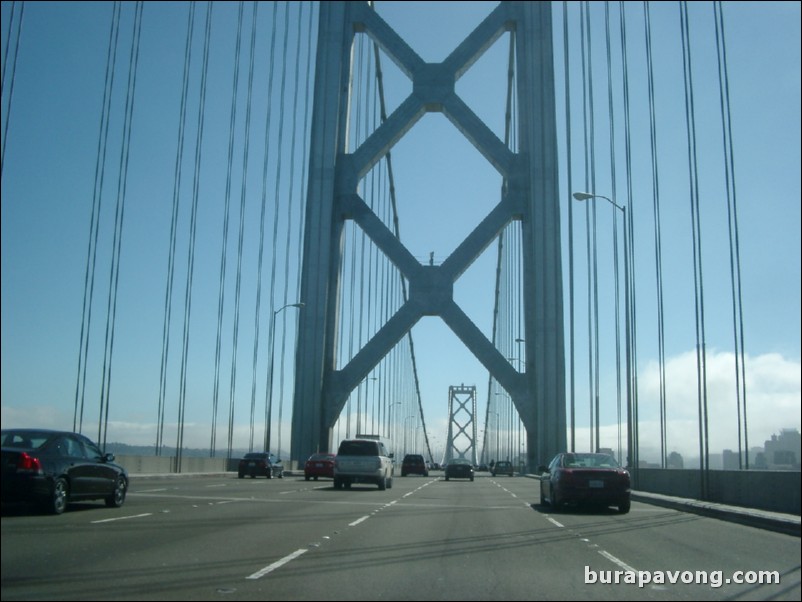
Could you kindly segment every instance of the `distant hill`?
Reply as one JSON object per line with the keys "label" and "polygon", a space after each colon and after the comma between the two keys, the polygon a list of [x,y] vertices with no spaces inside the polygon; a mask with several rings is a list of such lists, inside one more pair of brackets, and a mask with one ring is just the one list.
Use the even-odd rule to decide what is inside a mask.
{"label": "distant hill", "polygon": [[[113,454],[117,456],[156,456],[156,446],[143,446],[131,445],[123,443],[114,442],[106,444],[105,452]],[[186,448],[182,450],[182,457],[199,457],[206,458],[210,457],[210,449],[196,449]],[[176,456],[176,448],[172,447],[163,447],[161,456]],[[249,451],[244,449],[233,449],[231,458],[239,458],[244,456]],[[228,450],[217,450],[214,457],[225,457]]]}

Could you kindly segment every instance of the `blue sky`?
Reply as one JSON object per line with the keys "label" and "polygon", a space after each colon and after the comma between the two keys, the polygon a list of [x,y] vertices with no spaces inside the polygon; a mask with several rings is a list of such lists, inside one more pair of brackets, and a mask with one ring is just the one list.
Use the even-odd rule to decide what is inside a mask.
{"label": "blue sky", "polygon": [[[111,3],[26,3],[9,114],[10,64],[4,61],[3,97],[2,262],[2,423],[8,426],[72,427],[85,273]],[[750,443],[757,446],[782,428],[800,428],[800,7],[796,2],[725,2],[724,7],[740,224]],[[110,406],[110,439],[153,444],[158,396],[165,280],[188,4],[150,2],[145,5],[132,134]],[[655,61],[666,297],[669,447],[693,456],[696,446],[695,350],[688,169],[678,3],[652,3]],[[496,202],[501,179],[442,115],[429,114],[392,150],[403,241],[417,257],[442,261]],[[690,3],[704,242],[704,266],[710,399],[715,430],[710,451],[735,447],[732,342],[718,88],[711,3]],[[222,201],[226,195],[226,171],[237,4],[219,2],[214,13],[207,126],[198,228],[193,324],[190,359],[191,446],[207,446],[220,261]],[[651,168],[648,155],[642,6],[626,2],[635,141],[633,174],[639,339],[638,343],[644,441],[652,440],[657,360]],[[487,374],[437,318],[428,318],[414,327],[426,421],[437,442],[444,443],[449,385],[477,385],[481,416],[486,403]],[[495,3],[377,2],[377,10],[426,61],[442,61]],[[458,82],[457,91],[497,133],[503,128],[506,35]],[[255,132],[248,178],[241,333],[253,331],[257,247],[261,161]],[[597,193],[612,197],[607,134],[603,3],[592,3],[597,122]],[[487,253],[458,281],[456,299],[484,332],[490,333],[494,260]],[[602,334],[603,443],[616,439],[610,321]],[[577,306],[578,441],[587,441],[587,327]],[[582,158],[580,81],[572,69],[573,190],[588,189]],[[91,404],[87,405],[87,424],[96,424],[105,289],[96,310]],[[564,129],[562,3],[554,7],[559,128]],[[242,174],[241,159],[231,176],[230,262],[236,253]],[[247,376],[237,382],[237,447],[246,444],[250,382]],[[385,60],[389,108],[397,106],[410,88]],[[268,57],[272,3],[259,6],[258,57]],[[612,209],[599,205],[599,251],[611,258]],[[124,97],[116,91],[109,146],[119,153]],[[11,3],[2,3],[3,56],[14,57],[15,30],[9,27]],[[253,106],[265,106],[268,72],[263,61],[256,70]],[[118,155],[113,156],[104,195],[106,217],[114,206]],[[250,371],[253,338],[242,334],[239,374]],[[577,296],[584,295],[583,240],[577,243]],[[293,282],[275,292],[274,308],[295,300]],[[246,64],[252,5],[246,3],[242,66]],[[123,5],[121,32],[130,37],[133,4]],[[227,348],[221,363],[227,405],[231,350]],[[237,113],[236,153],[242,154],[244,109]],[[294,237],[299,214],[289,214],[280,232]],[[301,198],[300,184],[290,191],[288,174],[280,185],[283,196]],[[98,289],[107,288],[109,269],[107,257],[99,268]],[[227,303],[233,301],[235,266],[228,264]],[[568,3],[574,44],[580,5]],[[612,291],[602,288],[600,312],[611,312]],[[110,249],[112,228],[105,222],[99,248]],[[584,208],[575,209],[577,237],[584,236]],[[265,112],[254,110],[253,131],[264,131]],[[615,176],[619,203],[627,200],[623,179]],[[247,67],[240,72],[240,102],[243,108]],[[565,204],[571,196],[563,171],[560,183]],[[600,281],[610,280],[609,261],[603,264]],[[618,4],[610,4],[617,37]],[[119,54],[127,56],[129,41],[122,39]],[[187,176],[182,193],[187,199],[192,180]],[[128,70],[120,68],[116,85],[123,83]],[[169,402],[168,421],[175,419],[174,401]],[[192,174],[192,159],[185,159],[185,174]],[[200,36],[196,33],[195,59],[200,56]],[[617,136],[617,161],[624,156]],[[171,344],[180,349],[179,329]],[[293,83],[284,96],[291,105]],[[269,103],[277,121],[278,102]],[[572,62],[580,50],[571,44]],[[568,151],[561,136],[561,158]]]}

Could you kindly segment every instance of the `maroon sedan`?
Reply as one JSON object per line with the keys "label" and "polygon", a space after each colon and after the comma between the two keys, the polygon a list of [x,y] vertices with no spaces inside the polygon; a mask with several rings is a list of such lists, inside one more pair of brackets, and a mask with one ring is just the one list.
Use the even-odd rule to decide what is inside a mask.
{"label": "maroon sedan", "polygon": [[585,503],[603,506],[617,506],[620,513],[628,513],[630,509],[630,473],[620,466],[611,455],[599,453],[560,453],[551,462],[548,467],[541,467],[540,489],[540,506],[550,505],[554,510],[560,510],[564,505]]}
{"label": "maroon sedan", "polygon": [[309,457],[305,464],[304,472],[305,480],[312,478],[317,481],[319,477],[334,478],[334,466],[335,454],[327,453],[316,453]]}

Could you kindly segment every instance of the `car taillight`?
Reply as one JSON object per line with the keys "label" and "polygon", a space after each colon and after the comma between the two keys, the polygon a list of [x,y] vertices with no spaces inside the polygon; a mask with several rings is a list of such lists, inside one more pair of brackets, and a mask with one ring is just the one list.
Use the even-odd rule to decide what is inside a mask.
{"label": "car taillight", "polygon": [[32,456],[25,452],[22,452],[19,457],[17,464],[17,472],[27,472],[37,474],[42,474],[42,467],[41,462],[36,456]]}
{"label": "car taillight", "polygon": [[575,475],[571,469],[562,469],[558,474],[558,479],[564,483],[571,483],[575,479]]}

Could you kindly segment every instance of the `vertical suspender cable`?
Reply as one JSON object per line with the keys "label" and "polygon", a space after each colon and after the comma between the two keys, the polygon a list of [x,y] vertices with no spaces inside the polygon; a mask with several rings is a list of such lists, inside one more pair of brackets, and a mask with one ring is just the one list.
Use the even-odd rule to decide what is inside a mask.
{"label": "vertical suspender cable", "polygon": [[184,420],[186,404],[187,373],[191,315],[192,289],[194,273],[195,246],[196,240],[198,203],[200,191],[200,177],[205,117],[205,107],[209,61],[212,15],[212,2],[208,2],[206,14],[203,55],[195,146],[195,156],[189,238],[187,252],[187,275],[184,300],[184,313],[178,419],[177,423],[176,456],[175,472],[180,472],[182,459]]}
{"label": "vertical suspender cable", "polygon": [[114,339],[116,320],[117,294],[118,293],[126,194],[129,156],[134,105],[143,9],[142,1],[136,3],[135,10],[131,51],[129,62],[129,72],[119,173],[112,259],[110,274],[108,308],[106,330],[106,344],[103,365],[103,383],[101,391],[99,424],[97,441],[105,450],[108,427]]}
{"label": "vertical suspender cable", "polygon": [[[225,299],[225,291],[227,264],[227,254],[230,213],[231,187],[239,84],[239,72],[242,41],[242,29],[244,10],[244,2],[240,1],[239,6],[236,42],[234,58],[234,73],[232,87],[232,97],[230,114],[226,185],[225,190],[223,236],[221,248],[221,255],[218,304],[218,318],[215,361],[215,377],[213,397],[213,422],[211,434],[211,453],[213,454],[216,447],[216,420],[219,397],[219,379],[222,333]],[[227,458],[232,457],[233,435],[234,405],[232,401],[229,406],[228,421]]]}
{"label": "vertical suspender cable", "polygon": [[566,189],[569,193],[568,212],[569,296],[569,346],[570,350],[569,367],[570,401],[570,451],[576,451],[576,389],[575,366],[575,291],[574,268],[574,246],[573,203],[570,196],[573,178],[572,171],[572,143],[570,77],[570,65],[568,15],[568,2],[563,0],[563,36],[564,72],[566,135]]}
{"label": "vertical suspender cable", "polygon": [[165,404],[171,321],[173,289],[175,270],[175,261],[177,238],[177,226],[179,214],[180,194],[187,113],[187,101],[189,81],[189,70],[191,62],[191,51],[194,26],[195,2],[189,4],[181,98],[179,112],[179,122],[178,137],[174,173],[173,196],[165,295],[161,362],[160,367],[159,392],[157,414],[157,431],[155,455],[160,455],[163,439]]}
{"label": "vertical suspender cable", "polygon": [[[598,447],[599,421],[599,343],[598,320],[598,270],[597,265],[596,202],[586,204],[588,280],[589,369],[590,407],[590,446],[592,451]],[[595,141],[592,48],[589,2],[583,3],[580,17],[582,26],[583,71],[585,87],[584,102],[586,153],[585,152],[586,189],[595,191]]]}
{"label": "vertical suspender cable", "polygon": [[[283,149],[285,98],[288,45],[289,19],[289,2],[285,2],[283,33],[282,73],[279,94],[279,126],[276,147],[278,151],[275,175],[274,200],[275,204],[273,238],[273,253],[271,269],[270,298],[270,312],[275,321],[276,305],[275,301],[276,289],[276,273],[278,262],[278,232],[281,204],[281,184]],[[271,445],[272,427],[272,396],[274,375],[273,370],[273,357],[268,358],[270,367],[268,373],[265,432],[264,450],[269,451]],[[271,328],[270,339],[269,343],[272,355],[275,344],[275,328]]]}
{"label": "vertical suspender cable", "polygon": [[650,130],[653,194],[653,199],[655,226],[655,257],[657,288],[658,320],[658,352],[660,375],[660,399],[659,403],[660,427],[661,467],[665,467],[666,453],[666,385],[665,330],[662,261],[662,241],[661,214],[657,143],[654,78],[650,8],[649,2],[645,1],[644,6],[648,84],[648,91],[650,118]]}
{"label": "vertical suspender cable", "polygon": [[733,312],[733,328],[735,355],[735,369],[738,424],[739,467],[749,469],[749,454],[747,420],[745,360],[743,321],[742,290],[740,259],[739,231],[736,196],[734,159],[728,73],[722,3],[719,1],[714,3],[714,8],[721,103],[723,142],[725,157],[725,173],[727,196]]}
{"label": "vertical suspender cable", "polygon": [[[627,206],[625,229],[625,240],[629,240],[629,249],[625,249],[625,253],[629,253],[625,266],[629,265],[629,273],[625,274],[625,281],[629,281],[630,285],[625,305],[627,313],[625,323],[627,342],[626,374],[627,400],[627,466],[634,470],[638,467],[636,448],[637,417],[635,408],[636,388],[633,381],[636,370],[634,363],[635,359],[634,312],[635,303],[634,268],[634,238],[631,227],[634,213],[632,175],[632,147],[630,109],[630,97],[625,9],[623,0],[619,4],[621,44],[624,118],[625,124],[625,167],[627,187]],[[638,472],[635,471],[635,480]]]}
{"label": "vertical suspender cable", "polygon": [[708,487],[709,453],[705,333],[705,328],[700,211],[695,119],[689,23],[687,2],[683,0],[680,4],[685,84],[686,118],[688,141],[688,158],[689,162],[691,211],[693,235],[694,275],[695,288],[698,388],[701,491],[702,499],[707,499]]}
{"label": "vertical suspender cable", "polygon": [[98,147],[96,161],[91,215],[90,221],[86,271],[85,275],[82,320],[79,349],[78,373],[76,383],[75,406],[73,424],[73,431],[82,432],[86,382],[86,367],[89,349],[89,334],[91,326],[100,218],[102,205],[101,201],[106,162],[112,92],[115,72],[114,67],[118,42],[121,6],[120,2],[115,2],[113,6],[108,48],[104,90],[98,138]]}
{"label": "vertical suspender cable", "polygon": [[[611,207],[611,212],[613,216],[613,241],[615,322],[616,372],[618,441],[617,456],[620,462],[622,449],[621,440],[621,425],[622,419],[621,404],[622,400],[621,381],[621,376],[620,305],[619,245],[617,207]],[[605,32],[608,85],[608,102],[610,149],[611,190],[613,199],[618,200],[616,180],[615,125],[615,116],[613,100],[612,56],[609,11],[609,3],[605,3]]]}
{"label": "vertical suspender cable", "polygon": [[252,378],[249,439],[249,451],[253,451],[255,424],[257,370],[259,343],[261,339],[260,330],[263,262],[267,201],[267,188],[270,153],[270,135],[272,120],[271,102],[274,78],[274,65],[277,16],[277,3],[273,2],[273,7],[271,41],[270,46],[270,52],[268,61],[269,69],[268,80],[266,117],[264,143],[264,154],[262,176],[260,228],[257,275],[254,327],[254,343],[252,363]]}
{"label": "vertical suspender cable", "polygon": [[[298,120],[299,104],[298,98],[300,83],[299,73],[303,15],[305,3],[297,3],[298,9],[295,56],[295,71],[293,79],[293,113],[291,125],[292,134],[290,148],[289,187],[288,193],[284,275],[284,283],[283,306],[289,305],[291,241],[293,226],[294,193],[296,157],[297,124]],[[279,386],[278,433],[277,454],[280,455],[282,439],[283,401],[284,382],[286,351],[286,333],[287,315],[285,311],[282,316],[282,333],[281,356]],[[297,314],[292,318],[297,320]]]}
{"label": "vertical suspender cable", "polygon": [[[309,102],[312,96],[311,91],[312,69],[312,46],[315,3],[311,3],[308,17],[306,39],[307,39],[305,80],[302,139],[303,141],[301,166],[302,164],[300,203],[300,209],[297,238],[297,263],[299,267],[296,278],[296,299],[301,299],[301,270],[304,240],[304,233],[306,198],[306,179],[304,175],[307,171],[309,152],[309,137],[308,132],[310,112]],[[298,349],[300,332],[296,328],[296,344],[294,348]],[[324,452],[329,450],[319,450]]]}
{"label": "vertical suspender cable", "polygon": [[[250,132],[255,56],[256,34],[258,10],[258,2],[254,2],[253,7],[249,62],[244,140],[242,178],[241,187],[240,214],[236,278],[235,289],[232,353],[230,381],[230,406],[232,410],[232,421],[235,401],[237,366],[237,358],[241,292],[242,270],[247,183],[250,141]],[[213,446],[209,452],[212,457],[216,451]]]}
{"label": "vertical suspender cable", "polygon": [[[5,113],[5,122],[2,140],[2,151],[0,151],[0,175],[2,175],[3,167],[5,164],[5,152],[7,147],[8,137],[8,133],[12,104],[17,62],[18,59],[24,13],[25,3],[21,2],[19,19],[18,19],[13,63],[11,74],[10,84],[7,107]],[[8,72],[7,65],[11,35],[11,30],[14,19],[14,15],[16,2],[13,2],[9,22],[9,29],[3,63],[3,69],[2,84],[0,84],[0,98],[4,89],[5,77]]]}

